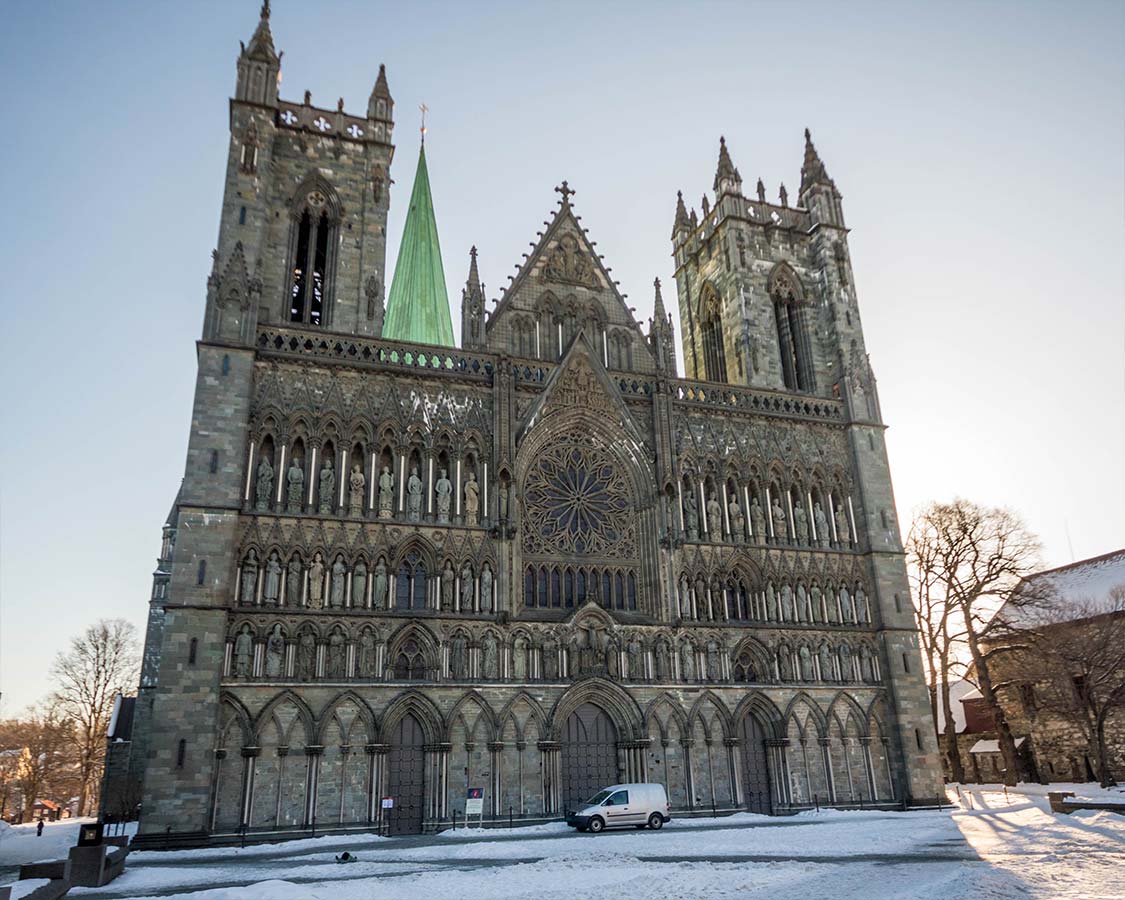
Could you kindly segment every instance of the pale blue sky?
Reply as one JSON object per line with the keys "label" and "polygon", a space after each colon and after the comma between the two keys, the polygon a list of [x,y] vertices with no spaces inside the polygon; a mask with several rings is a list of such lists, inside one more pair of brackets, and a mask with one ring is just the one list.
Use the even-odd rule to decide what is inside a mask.
{"label": "pale blue sky", "polygon": [[[1044,538],[1046,563],[1059,564],[1125,546],[1125,315],[1123,311],[1123,8],[1120,3],[863,4],[505,3],[300,3],[276,0],[272,33],[284,55],[282,93],[362,112],[380,61],[386,63],[398,121],[389,260],[395,257],[417,149],[417,105],[430,106],[427,152],[449,288],[458,299],[471,243],[480,247],[482,276],[493,298],[558,199],[551,188],[569,178],[583,222],[645,322],[651,313],[651,281],[660,275],[673,299],[669,237],[677,188],[694,204],[711,185],[720,133],[749,185],[761,174],[773,196],[782,180],[795,196],[806,124],[843,196],[867,344],[879,383],[901,519],[926,500],[955,494],[1016,508]],[[4,291],[2,519],[0,523],[0,711],[13,714],[41,694],[48,659],[69,635],[99,616],[122,615],[142,626],[161,527],[182,472],[206,279],[216,235],[238,41],[248,39],[257,21],[257,2],[9,3],[0,35],[0,81],[4,86],[4,207],[0,235]]]}

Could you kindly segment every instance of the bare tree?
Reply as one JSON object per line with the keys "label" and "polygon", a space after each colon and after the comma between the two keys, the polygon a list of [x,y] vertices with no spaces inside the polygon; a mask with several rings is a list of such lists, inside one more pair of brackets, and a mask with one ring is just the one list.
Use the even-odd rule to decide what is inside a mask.
{"label": "bare tree", "polygon": [[63,716],[57,708],[49,706],[33,710],[18,723],[19,742],[22,746],[18,766],[16,783],[22,796],[22,811],[29,815],[37,799],[48,799],[52,795],[63,803],[71,796],[74,785],[72,755],[74,732],[71,722]]}
{"label": "bare tree", "polygon": [[[995,721],[999,747],[1005,763],[1004,784],[1015,785],[1018,778],[1018,760],[1014,738],[994,685],[990,665],[996,654],[1014,650],[1012,620],[1016,611],[1042,602],[1031,589],[1021,587],[1024,578],[1038,568],[1040,543],[1014,512],[999,508],[987,508],[957,497],[950,503],[930,503],[915,519],[911,536],[917,547],[922,547],[932,569],[932,585],[959,621],[972,664],[973,677]],[[1004,606],[1012,616],[995,615]]]}
{"label": "bare tree", "polygon": [[[940,548],[932,530],[926,527],[926,519],[919,519],[914,522],[907,540],[907,558],[922,646],[927,664],[931,707],[935,730],[943,741],[950,764],[950,775],[953,782],[964,783],[964,768],[959,749],[950,693],[954,675],[963,672],[964,666],[958,654],[964,650],[964,627],[953,606],[947,602],[941,578],[941,561]],[[944,730],[939,727],[939,720],[944,720]]]}
{"label": "bare tree", "polygon": [[1055,598],[1049,607],[1036,614],[1028,629],[1033,652],[1026,655],[1033,675],[1040,687],[1035,705],[1056,714],[1079,729],[1086,741],[1088,758],[1094,759],[1100,784],[1104,787],[1115,785],[1106,737],[1106,723],[1115,712],[1125,712],[1125,589],[1125,585],[1113,588],[1107,598],[1095,599]]}
{"label": "bare tree", "polygon": [[129,693],[136,686],[139,667],[139,644],[135,627],[123,618],[97,621],[71,640],[69,648],[56,656],[51,672],[55,685],[52,700],[63,714],[74,722],[77,743],[76,754],[81,780],[79,795],[79,813],[83,814],[94,808],[105,749],[106,736],[116,693]]}

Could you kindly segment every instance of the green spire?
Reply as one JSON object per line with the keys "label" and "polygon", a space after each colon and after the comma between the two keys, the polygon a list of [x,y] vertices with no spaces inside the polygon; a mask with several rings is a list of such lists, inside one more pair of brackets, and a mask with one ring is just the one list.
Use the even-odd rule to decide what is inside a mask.
{"label": "green spire", "polygon": [[453,331],[423,143],[420,153],[414,184],[387,305],[383,337],[407,342],[454,346]]}

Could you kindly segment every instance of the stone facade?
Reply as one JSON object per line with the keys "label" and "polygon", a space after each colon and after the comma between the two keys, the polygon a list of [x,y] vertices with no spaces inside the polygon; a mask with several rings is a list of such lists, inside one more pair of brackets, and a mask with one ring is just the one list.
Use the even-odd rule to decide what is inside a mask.
{"label": "stone facade", "polygon": [[[917,802],[936,797],[940,779],[874,385],[864,353],[836,187],[812,176],[798,208],[748,201],[727,177],[704,220],[691,222],[681,205],[673,238],[689,380],[676,377],[673,328],[657,286],[656,317],[643,332],[576,217],[567,184],[538,244],[490,313],[486,313],[474,255],[464,294],[463,349],[404,344],[381,338],[392,105],[382,72],[365,118],[284,101],[247,77],[278,74],[267,12],[240,60],[222,224],[208,296],[186,470],[154,591],[135,741],[146,748],[141,841],[217,840],[241,830],[302,834],[314,828],[412,831],[444,827],[463,810],[466,787],[485,788],[485,820],[553,818],[606,782],[661,780],[677,813],[745,808],[780,813],[808,806]],[[700,316],[724,348],[725,368],[704,373]],[[778,331],[775,310],[800,333]]]}

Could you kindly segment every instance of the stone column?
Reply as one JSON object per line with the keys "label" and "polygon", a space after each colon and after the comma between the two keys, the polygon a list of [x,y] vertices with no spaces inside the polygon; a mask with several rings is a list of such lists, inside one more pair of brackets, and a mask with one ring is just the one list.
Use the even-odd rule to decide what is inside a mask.
{"label": "stone column", "polygon": [[305,747],[305,753],[308,758],[308,767],[306,789],[305,827],[315,826],[315,821],[316,802],[319,784],[319,776],[320,760],[324,749],[323,745],[310,745]]}
{"label": "stone column", "polygon": [[731,806],[738,807],[742,805],[742,793],[738,749],[741,743],[740,738],[729,737],[722,739],[727,752],[728,778],[731,789]]}
{"label": "stone column", "polygon": [[825,803],[836,803],[838,799],[835,782],[835,774],[833,768],[830,750],[830,739],[825,737],[820,737],[816,739],[820,749],[821,761],[825,776],[828,793],[828,797]]}

